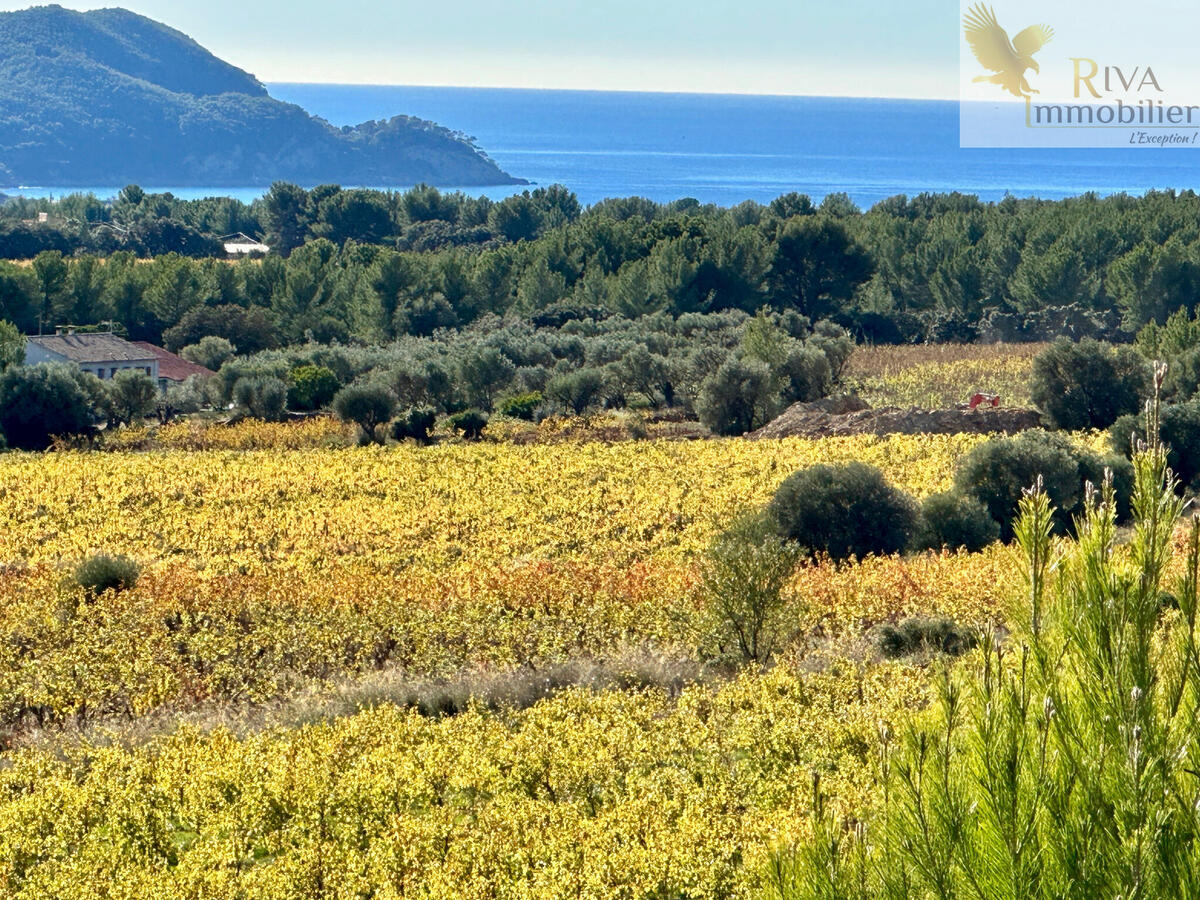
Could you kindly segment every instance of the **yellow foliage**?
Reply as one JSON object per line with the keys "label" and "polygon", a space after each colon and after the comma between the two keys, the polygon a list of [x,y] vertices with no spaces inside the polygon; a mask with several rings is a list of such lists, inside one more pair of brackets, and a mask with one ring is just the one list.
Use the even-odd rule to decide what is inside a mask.
{"label": "yellow foliage", "polygon": [[[411,673],[450,675],[471,668],[541,667],[579,656],[601,658],[628,645],[647,645],[694,654],[703,629],[696,564],[654,560],[621,567],[562,561],[481,566],[471,571],[435,572],[418,568],[395,574],[362,572],[337,566],[313,573],[285,567],[244,575],[210,575],[180,565],[153,567],[132,591],[89,599],[59,587],[60,575],[48,566],[0,575],[0,729],[70,719],[141,715],[166,705],[179,710],[210,701],[263,701],[286,695],[296,687],[369,672],[383,666]],[[1015,568],[1007,549],[997,546],[981,554],[874,558],[841,568],[826,562],[801,567],[790,584],[798,624],[811,634],[853,639],[875,624],[915,615],[946,615],[968,624],[1004,616],[1003,602],[1012,592]]]}
{"label": "yellow foliage", "polygon": [[273,423],[250,419],[228,425],[185,418],[156,428],[138,426],[107,431],[104,436],[104,449],[117,451],[159,449],[196,451],[207,450],[289,450],[348,446],[355,438],[355,427],[326,416],[316,416],[296,421]]}
{"label": "yellow foliage", "polygon": [[801,675],[784,671],[744,676],[718,689],[694,686],[673,702],[657,692],[567,692],[523,712],[497,716],[477,709],[438,721],[386,706],[332,723],[237,738],[222,729],[206,735],[188,727],[135,749],[101,743],[11,753],[0,773],[0,889],[13,898],[186,897],[330,898],[387,897],[547,900],[558,898],[749,898],[771,842],[805,834],[809,783],[814,769],[849,803],[869,802],[871,749],[878,724],[923,701],[926,691],[920,670],[889,665],[865,669],[847,663],[824,673]]}
{"label": "yellow foliage", "polygon": [[863,398],[873,406],[915,406],[925,408],[947,408],[968,402],[975,392],[999,395],[1004,406],[1027,406],[1031,404],[1029,383],[1033,358],[1046,345],[1029,344],[1025,345],[944,345],[905,347],[860,348],[851,362],[850,376]]}
{"label": "yellow foliage", "polygon": [[[864,460],[919,497],[948,487],[957,459],[984,438],[975,436],[859,437],[824,440],[495,444],[316,449],[312,441],[337,436],[316,421],[284,427],[245,422],[236,435],[172,425],[155,436],[178,447],[293,446],[302,449],[6,454],[0,464],[0,732],[27,742],[29,724],[134,720],[149,713],[268,701],[380,669],[436,677],[477,670],[538,672],[572,657],[603,658],[632,645],[694,654],[697,645],[699,553],[744,508],[763,503],[790,472],[816,462]],[[841,660],[809,673],[789,664],[668,695],[657,690],[565,691],[522,711],[473,709],[437,720],[387,704],[333,721],[245,734],[186,727],[140,742],[96,733],[7,749],[0,758],[0,897],[76,900],[95,897],[406,898],[650,900],[750,898],[770,846],[805,835],[812,772],[850,808],[870,804],[877,728],[927,701],[926,677],[916,666]],[[933,554],[802,565],[789,586],[797,618],[828,659],[860,646],[865,628],[914,614],[944,614],[966,623],[1001,616],[1018,572],[1009,550],[997,545],[978,555]],[[133,589],[90,598],[69,583],[68,566],[94,550],[132,555],[146,568]]]}
{"label": "yellow foliage", "polygon": [[818,462],[860,460],[880,467],[894,484],[921,497],[948,487],[957,459],[983,437],[930,435],[770,441],[633,442],[519,447],[487,443],[417,447],[186,453],[7,455],[0,458],[0,561],[53,562],[77,559],[95,550],[131,555],[143,562],[175,559],[209,572],[246,572],[282,564],[315,571],[336,563],[392,572],[417,564],[434,570],[524,559],[569,558],[619,564],[660,556],[677,559],[693,556],[742,509],[763,503],[790,472]]}

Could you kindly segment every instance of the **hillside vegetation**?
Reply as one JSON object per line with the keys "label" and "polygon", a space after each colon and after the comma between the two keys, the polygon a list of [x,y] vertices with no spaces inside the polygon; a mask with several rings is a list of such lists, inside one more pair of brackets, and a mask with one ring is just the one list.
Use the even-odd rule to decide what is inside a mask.
{"label": "hillside vegetation", "polygon": [[274,100],[256,78],[218,59],[183,34],[125,9],[106,9],[83,13],[50,6],[0,14],[0,186],[122,184],[138,180],[181,185],[225,185],[266,184],[280,178],[311,184],[338,180],[379,185],[429,183],[464,185],[514,183],[462,136],[429,122],[405,116],[339,130],[293,105]]}

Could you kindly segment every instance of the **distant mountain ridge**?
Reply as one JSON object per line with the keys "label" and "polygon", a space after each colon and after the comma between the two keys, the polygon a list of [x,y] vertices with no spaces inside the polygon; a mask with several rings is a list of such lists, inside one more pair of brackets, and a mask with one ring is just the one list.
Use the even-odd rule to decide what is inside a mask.
{"label": "distant mountain ridge", "polygon": [[500,170],[485,154],[458,134],[433,123],[406,116],[339,129],[295,106],[271,98],[265,86],[250,74],[217,58],[189,37],[165,25],[123,9],[104,9],[83,13],[50,6],[0,14],[0,188],[20,185],[93,186],[136,183],[187,186],[252,186],[282,180],[311,185],[330,182],[398,187],[423,182],[448,187],[523,183]]}

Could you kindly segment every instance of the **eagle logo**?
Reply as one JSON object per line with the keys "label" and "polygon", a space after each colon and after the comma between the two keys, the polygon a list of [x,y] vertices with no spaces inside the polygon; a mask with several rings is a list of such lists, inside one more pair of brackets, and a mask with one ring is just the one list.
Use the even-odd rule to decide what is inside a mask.
{"label": "eagle logo", "polygon": [[978,3],[964,15],[964,33],[973,53],[982,66],[997,74],[975,77],[974,82],[989,82],[999,86],[1016,96],[1024,98],[1038,92],[1030,87],[1024,74],[1028,68],[1040,74],[1040,68],[1033,55],[1042,49],[1054,36],[1054,30],[1045,25],[1033,25],[1020,32],[1010,41],[1007,32],[998,24],[993,8]]}

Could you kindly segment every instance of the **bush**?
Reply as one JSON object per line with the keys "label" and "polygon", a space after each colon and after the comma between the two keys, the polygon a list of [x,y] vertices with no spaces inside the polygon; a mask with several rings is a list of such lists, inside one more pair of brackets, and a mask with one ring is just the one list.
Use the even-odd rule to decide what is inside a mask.
{"label": "bush", "polygon": [[375,384],[354,384],[340,390],[333,399],[332,408],[341,421],[356,423],[362,431],[362,440],[367,443],[377,440],[377,427],[392,418],[396,411],[398,403],[394,394],[385,387]]}
{"label": "bush", "polygon": [[653,353],[643,344],[637,344],[615,365],[617,378],[625,392],[640,392],[651,406],[657,405],[661,396],[663,404],[672,405],[674,398],[674,390],[671,381],[669,360],[661,355]]}
{"label": "bush", "polygon": [[544,397],[540,391],[527,391],[500,399],[497,404],[497,412],[502,415],[529,421],[533,420],[535,412],[544,403]]}
{"label": "bush", "polygon": [[591,407],[600,404],[603,400],[608,387],[608,380],[604,371],[594,368],[583,368],[571,372],[554,376],[548,382],[545,389],[545,394],[548,399],[561,403],[577,415],[581,415]]}
{"label": "bush", "polygon": [[170,385],[160,399],[157,408],[160,421],[165,425],[177,416],[199,412],[205,402],[204,387],[200,376],[194,374],[181,383]]}
{"label": "bush", "polygon": [[430,438],[430,433],[436,421],[436,412],[430,407],[412,407],[402,412],[392,425],[391,432],[393,439],[398,440],[413,439],[425,444]]}
{"label": "bush", "polygon": [[287,384],[282,380],[273,376],[259,375],[240,378],[233,386],[232,399],[245,415],[268,422],[282,421],[285,417],[287,397]]}
{"label": "bush", "polygon": [[821,350],[825,355],[829,363],[834,385],[842,383],[851,358],[855,350],[854,340],[845,329],[828,320],[821,320],[816,323],[809,342]]}
{"label": "bush", "polygon": [[1079,458],[1080,476],[1083,483],[1090,483],[1094,486],[1100,486],[1104,481],[1107,473],[1111,476],[1114,490],[1118,521],[1123,523],[1129,520],[1132,514],[1131,502],[1134,486],[1134,471],[1130,458],[1114,453],[1101,455],[1081,449]]}
{"label": "bush", "polygon": [[734,646],[743,661],[765,662],[798,631],[797,616],[790,614],[784,590],[802,555],[800,547],[779,537],[775,530],[775,523],[767,516],[760,513],[743,518],[714,541],[706,555],[702,584],[707,610],[712,622],[707,635],[722,655],[728,646]]}
{"label": "bush", "polygon": [[1131,347],[1116,347],[1089,339],[1075,343],[1061,339],[1034,359],[1031,381],[1031,396],[1052,427],[1067,430],[1091,428],[1107,429],[1122,415],[1138,413],[1150,387],[1150,365]]}
{"label": "bush", "polygon": [[941,653],[952,656],[958,656],[975,647],[978,641],[976,634],[972,630],[959,626],[951,620],[944,618],[929,618],[913,617],[904,620],[897,625],[886,624],[880,628],[877,641],[880,651],[886,658],[893,659],[920,653]]}
{"label": "bush", "polygon": [[93,597],[108,591],[119,592],[133,588],[136,584],[140,574],[140,567],[129,557],[122,555],[114,556],[103,553],[89,556],[77,566],[74,573],[74,581]]}
{"label": "bush", "polygon": [[287,404],[290,409],[304,411],[314,411],[327,407],[340,389],[341,385],[335,373],[327,367],[318,365],[302,365],[292,369],[288,374],[287,381],[288,385]]}
{"label": "bush", "polygon": [[[1182,542],[1174,538],[1184,503],[1170,488],[1164,455],[1153,445],[1135,459],[1138,522],[1125,541],[1119,537],[1111,494],[1104,490],[1086,512],[1079,541],[1052,542],[1049,503],[1044,493],[1025,498],[1018,534],[1025,578],[1008,617],[1011,638],[992,630],[982,634],[980,653],[963,667],[939,675],[933,703],[901,731],[880,727],[881,803],[862,810],[824,804],[819,782],[813,782],[813,837],[770,863],[771,896],[783,900],[828,897],[862,900],[879,897],[1194,897],[1197,893],[1195,858],[1200,812],[1196,802],[1195,697],[1200,695],[1200,670],[1195,664],[1200,525]],[[1163,597],[1173,592],[1178,614],[1162,615]],[[863,826],[846,828],[846,816]]]}
{"label": "bush", "polygon": [[14,366],[20,365],[25,361],[26,345],[25,338],[13,323],[0,319],[0,372]]}
{"label": "bush", "polygon": [[765,425],[779,410],[779,398],[776,380],[767,364],[756,360],[744,360],[731,354],[716,371],[702,382],[696,404],[701,422],[716,434],[727,436],[741,435]]}
{"label": "bush", "polygon": [[1056,530],[1063,532],[1070,528],[1074,517],[1082,512],[1085,480],[1100,484],[1106,466],[1112,467],[1123,516],[1127,511],[1131,485],[1131,473],[1127,461],[1114,456],[1102,457],[1077,445],[1064,435],[1050,433],[1039,429],[1024,432],[1017,436],[990,440],[974,448],[961,462],[955,477],[956,488],[962,493],[978,500],[1000,527],[1001,537],[1007,541],[1013,536],[1013,527],[1023,493],[1041,477],[1043,488],[1056,510],[1054,519]]}
{"label": "bush", "polygon": [[93,375],[87,375],[74,366],[65,364],[40,364],[32,366],[13,366],[0,375],[0,428],[9,446],[16,449],[43,450],[49,447],[55,437],[75,436],[92,432],[97,420],[97,404],[104,393],[100,382]]}
{"label": "bush", "polygon": [[460,433],[468,440],[476,440],[480,439],[489,420],[487,414],[477,409],[470,409],[455,414],[449,417],[448,422],[450,429]]}
{"label": "bush", "polygon": [[236,352],[235,346],[227,339],[213,335],[209,335],[202,338],[198,343],[187,346],[180,350],[180,356],[192,362],[214,371],[218,371],[223,364],[234,356]]}
{"label": "bush", "polygon": [[1171,358],[1162,391],[1162,396],[1173,401],[1182,402],[1193,399],[1200,390],[1200,345],[1185,351]]}
{"label": "bush", "polygon": [[977,552],[1000,538],[1000,526],[978,499],[959,492],[946,492],[928,497],[922,504],[913,547],[919,550],[965,549],[969,552]]}
{"label": "bush", "polygon": [[856,462],[842,465],[817,465],[794,473],[781,484],[767,507],[782,536],[798,543],[809,551],[825,553],[835,560],[900,552],[909,545],[917,522],[917,508],[912,499],[888,484],[878,469]]}
{"label": "bush", "polygon": [[804,402],[811,402],[827,397],[832,388],[834,380],[829,357],[826,353],[816,347],[794,341],[790,350],[777,370],[783,386],[783,401],[787,403]]}
{"label": "bush", "polygon": [[468,402],[482,406],[491,407],[494,398],[510,386],[516,374],[516,366],[507,356],[494,347],[486,347],[470,351],[460,358],[457,365],[458,385],[464,394]]}
{"label": "bush", "polygon": [[143,372],[130,369],[118,372],[105,386],[108,396],[108,407],[115,421],[128,426],[150,415],[155,411],[159,398],[158,386],[152,378]]}
{"label": "bush", "polygon": [[[1164,406],[1161,412],[1159,438],[1168,447],[1167,461],[1182,486],[1194,485],[1200,475],[1200,401],[1191,401],[1186,403]],[[1145,426],[1142,416],[1121,416],[1109,431],[1110,445],[1115,453],[1128,457],[1133,453],[1133,440],[1146,441]]]}

